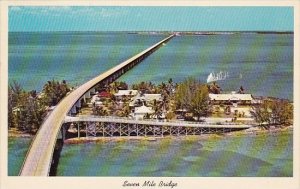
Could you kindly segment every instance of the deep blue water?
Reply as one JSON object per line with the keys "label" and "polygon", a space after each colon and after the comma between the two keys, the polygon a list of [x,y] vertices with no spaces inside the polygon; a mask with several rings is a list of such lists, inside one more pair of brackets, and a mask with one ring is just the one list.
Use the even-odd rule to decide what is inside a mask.
{"label": "deep blue water", "polygon": [[[204,82],[210,72],[228,72],[229,76],[226,80],[218,82],[224,91],[236,90],[242,85],[250,93],[257,95],[272,96],[293,99],[293,34],[267,34],[241,33],[232,35],[179,36],[174,38],[133,69],[128,72],[119,79],[132,84],[141,81],[151,81],[157,83],[173,78],[176,82],[181,81],[185,78],[191,76]],[[51,79],[65,80],[74,85],[78,85],[114,66],[162,39],[167,36],[161,35],[141,35],[123,33],[59,32],[55,33],[9,33],[9,81],[15,80],[22,84],[26,90],[41,90],[44,83]]]}

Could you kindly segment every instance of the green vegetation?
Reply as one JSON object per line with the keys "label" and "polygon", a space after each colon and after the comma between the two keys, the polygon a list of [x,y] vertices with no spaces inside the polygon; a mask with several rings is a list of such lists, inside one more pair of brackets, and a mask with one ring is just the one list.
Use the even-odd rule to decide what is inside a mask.
{"label": "green vegetation", "polygon": [[293,116],[293,105],[287,101],[285,100],[264,100],[260,105],[254,106],[253,105],[251,113],[257,123],[262,126],[266,126],[275,125],[273,126],[280,125],[288,125],[292,124]]}
{"label": "green vegetation", "polygon": [[[176,119],[183,119],[187,121],[201,121],[200,118],[208,116],[215,109],[216,114],[211,114],[220,117],[220,107],[209,106],[209,93],[214,93],[219,94],[221,89],[216,82],[209,84],[204,84],[192,78],[189,78],[180,83],[174,83],[172,79],[169,79],[168,82],[157,84],[149,82],[142,82],[132,85],[131,89],[138,90],[141,95],[146,94],[161,94],[161,100],[144,101],[138,100],[135,102],[137,106],[145,105],[151,107],[155,113],[151,115],[146,114],[145,118],[165,119],[169,120]],[[53,80],[47,82],[39,94],[35,91],[28,92],[23,90],[21,85],[16,82],[12,82],[8,89],[8,129],[14,128],[20,131],[33,134],[38,130],[44,119],[47,115],[52,106],[56,106],[71,90],[65,80],[61,82]],[[108,85],[102,86],[96,86],[96,90],[104,95],[100,100],[100,105],[94,105],[90,110],[87,104],[83,105],[90,114],[101,116],[110,116],[129,117],[134,108],[129,106],[132,100],[132,96],[124,96],[118,99],[113,95],[120,90],[129,89],[128,84],[116,81]],[[292,124],[293,114],[293,105],[288,101],[277,99],[268,99],[257,105],[252,106],[251,114],[259,125],[266,127],[273,125],[279,126]],[[229,109],[225,107],[225,113],[231,113]],[[241,85],[239,93],[245,92]],[[234,114],[237,118],[237,109]],[[240,113],[240,117],[245,117]]]}
{"label": "green vegetation", "polygon": [[202,84],[194,79],[190,78],[189,78],[178,85],[177,90],[176,88],[175,101],[176,105],[178,108],[185,109],[189,112],[193,113],[193,115],[197,117],[197,121],[200,121],[200,117],[202,116],[206,116],[208,113],[208,104],[209,100],[208,93],[208,87],[204,84]]}
{"label": "green vegetation", "polygon": [[24,132],[33,134],[37,132],[44,118],[47,114],[47,110],[50,106],[54,106],[71,90],[64,80],[60,83],[57,81],[52,80],[47,82],[43,88],[43,89],[39,96],[35,90],[28,92],[24,90],[20,84],[14,81],[9,85],[8,90],[8,129],[15,128]]}
{"label": "green vegetation", "polygon": [[211,83],[213,84],[207,85],[207,86],[209,93],[218,94],[220,94],[222,89],[220,87],[216,82]]}

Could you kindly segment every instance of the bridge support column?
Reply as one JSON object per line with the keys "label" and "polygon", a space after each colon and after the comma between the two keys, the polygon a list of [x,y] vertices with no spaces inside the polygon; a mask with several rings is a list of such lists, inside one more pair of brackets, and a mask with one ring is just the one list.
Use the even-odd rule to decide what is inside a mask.
{"label": "bridge support column", "polygon": [[105,134],[105,124],[103,124],[102,131],[102,135],[104,138]]}
{"label": "bridge support column", "polygon": [[66,130],[65,125],[62,125],[62,131],[61,129],[62,135],[62,141],[64,142],[66,138]]}
{"label": "bridge support column", "polygon": [[86,102],[86,97],[87,96],[83,95],[83,100],[85,104]]}
{"label": "bridge support column", "polygon": [[80,137],[80,126],[78,122],[77,126],[78,136],[78,140]]}
{"label": "bridge support column", "polygon": [[85,97],[86,98],[91,98],[90,91],[89,91],[84,95]]}
{"label": "bridge support column", "polygon": [[71,114],[76,114],[77,110],[76,112],[76,107],[74,106],[72,106],[71,110]]}
{"label": "bridge support column", "polygon": [[93,93],[97,92],[95,90],[95,88],[91,88],[93,89],[90,89],[90,94]]}
{"label": "bridge support column", "polygon": [[88,124],[85,122],[84,121],[85,127],[86,135],[86,139],[88,136]]}
{"label": "bridge support column", "polygon": [[79,108],[81,108],[81,99],[79,99],[76,103],[76,105],[75,106]]}

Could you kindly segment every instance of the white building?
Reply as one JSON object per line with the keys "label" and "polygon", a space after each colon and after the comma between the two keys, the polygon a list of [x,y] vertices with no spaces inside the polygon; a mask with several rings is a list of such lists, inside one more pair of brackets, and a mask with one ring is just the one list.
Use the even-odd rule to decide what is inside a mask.
{"label": "white building", "polygon": [[93,95],[91,99],[91,102],[89,103],[87,103],[89,107],[93,107],[93,105],[98,106],[104,105],[103,104],[101,101],[101,99],[98,95],[98,94],[95,95]]}
{"label": "white building", "polygon": [[134,97],[134,99],[130,102],[129,106],[133,107],[135,106],[137,101],[141,101],[141,102],[145,101],[147,104],[147,102],[151,102],[155,100],[158,101],[158,102],[163,100],[162,97],[162,95],[160,94],[142,94],[144,95],[139,94],[138,95]]}
{"label": "white building", "polygon": [[125,95],[126,96],[132,97],[137,95],[138,94],[138,90],[119,90],[118,92],[113,95],[118,99],[122,99]]}
{"label": "white building", "polygon": [[138,95],[135,99],[135,101],[139,100],[147,102],[151,102],[155,100],[158,101],[162,101],[163,99],[162,100],[162,95],[160,94],[145,94],[141,95]]}
{"label": "white building", "polygon": [[134,113],[134,118],[137,120],[141,120],[145,118],[143,117],[147,114],[149,114],[150,115],[154,113],[154,109],[153,111],[151,107],[149,107],[142,105],[144,106],[136,107],[135,106]]}
{"label": "white building", "polygon": [[253,98],[251,94],[242,94],[234,93],[230,93],[228,94],[209,94],[209,98],[212,103],[215,104],[229,103],[238,104],[251,104],[254,99]]}

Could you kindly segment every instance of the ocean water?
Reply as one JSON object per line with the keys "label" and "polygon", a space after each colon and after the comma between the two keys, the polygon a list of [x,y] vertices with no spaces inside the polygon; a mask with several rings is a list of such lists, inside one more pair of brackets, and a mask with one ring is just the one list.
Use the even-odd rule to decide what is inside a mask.
{"label": "ocean water", "polygon": [[9,137],[8,140],[8,176],[17,176],[19,173],[21,167],[26,155],[28,149],[32,140],[32,138],[30,137]]}
{"label": "ocean water", "polygon": [[8,68],[9,82],[16,81],[20,83],[24,89],[41,91],[44,84],[49,80],[55,79],[58,80],[65,80],[72,85],[77,86],[124,61],[155,43],[167,37],[163,35],[155,35],[150,37],[146,35],[138,35],[123,33],[80,32],[46,32],[38,33],[26,32],[16,33],[9,33],[9,63]]}
{"label": "ocean water", "polygon": [[218,82],[224,91],[231,91],[238,90],[240,86],[244,87],[246,91],[256,96],[271,96],[285,98],[293,100],[293,35],[289,34],[266,34],[242,33],[241,34],[227,35],[178,36],[174,38],[158,51],[146,59],[143,63],[136,66],[136,68],[129,71],[119,79],[131,83],[137,82],[137,78],[158,83],[164,81],[171,77],[175,82],[179,82],[188,77],[193,77],[205,83],[208,76],[211,72],[217,73],[221,71],[228,72],[229,77],[222,81]]}
{"label": "ocean water", "polygon": [[[192,136],[186,138],[182,137],[179,139],[174,137],[160,138],[155,141],[143,140],[129,140],[115,141],[117,140],[95,142],[79,144],[64,144],[60,157],[57,169],[57,176],[160,176],[219,177],[289,177],[293,176],[293,136],[292,131],[277,133],[271,133],[263,135],[254,135],[227,137],[221,136],[217,137],[201,138]],[[8,176],[17,176],[21,167],[32,138],[23,138],[9,137],[8,142]]]}
{"label": "ocean water", "polygon": [[[141,81],[164,82],[171,78],[176,82],[181,81],[188,77],[194,77],[204,83],[210,72],[228,72],[229,76],[226,80],[218,82],[224,91],[231,91],[236,90],[242,85],[246,91],[256,96],[270,96],[293,99],[293,34],[268,34],[240,33],[232,35],[207,35],[177,36],[134,68],[122,76],[119,80],[132,84]],[[76,32],[59,32],[55,33],[9,33],[9,82],[16,80],[27,90],[41,90],[46,81],[51,79],[66,80],[73,85],[79,85],[145,49],[167,36],[163,35],[141,35],[118,32],[114,33]]]}
{"label": "ocean water", "polygon": [[139,176],[170,177],[184,176],[193,177],[265,177],[288,177],[292,176],[293,164],[293,148],[292,131],[278,134],[253,135],[234,137],[213,137],[206,139],[197,137],[187,138],[165,138],[154,141],[141,140],[105,141],[95,143],[75,144],[65,144],[62,150],[60,159],[57,170],[57,176]]}
{"label": "ocean water", "polygon": [[[134,141],[130,140],[121,142],[92,143],[76,145],[64,145],[62,152],[57,174],[63,176],[163,176],[292,176],[293,155],[292,133],[278,135],[250,136],[201,140],[187,140],[167,139],[152,141]],[[176,83],[190,76],[205,82],[209,73],[222,71],[228,72],[229,76],[226,80],[219,82],[224,91],[237,90],[242,84],[246,90],[254,95],[273,96],[293,100],[293,34],[266,34],[242,33],[233,35],[181,36],[175,37],[165,45],[119,79],[131,84],[142,81],[151,81],[157,83],[173,78]],[[9,82],[16,80],[27,90],[41,90],[46,81],[53,79],[65,80],[73,85],[79,85],[123,61],[153,44],[166,37],[165,35],[140,35],[123,33],[63,32],[56,33],[9,33]],[[19,138],[9,138],[9,152],[8,175],[17,175],[31,140]]]}

